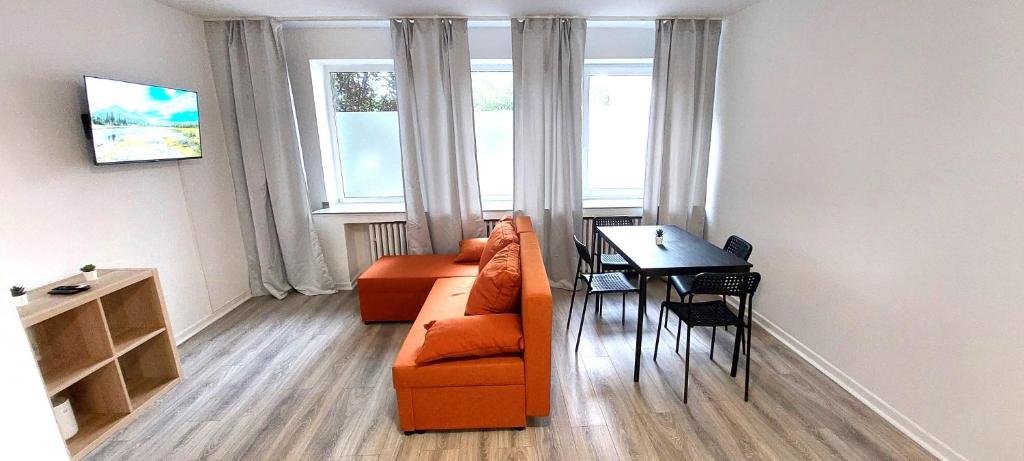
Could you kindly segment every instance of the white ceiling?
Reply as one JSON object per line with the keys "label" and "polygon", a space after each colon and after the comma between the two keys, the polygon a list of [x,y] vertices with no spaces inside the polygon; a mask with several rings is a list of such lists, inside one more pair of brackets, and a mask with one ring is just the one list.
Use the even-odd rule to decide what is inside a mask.
{"label": "white ceiling", "polygon": [[639,18],[675,16],[720,17],[731,14],[761,0],[403,0],[167,0],[157,0],[163,3],[199,16],[209,18],[264,16],[287,18],[381,18],[400,16],[459,16],[475,18],[499,18],[532,15],[560,15],[596,18]]}

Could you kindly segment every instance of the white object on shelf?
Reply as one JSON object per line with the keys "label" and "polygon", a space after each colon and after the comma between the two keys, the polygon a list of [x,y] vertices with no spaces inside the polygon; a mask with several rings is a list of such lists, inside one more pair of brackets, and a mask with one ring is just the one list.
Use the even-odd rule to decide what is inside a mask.
{"label": "white object on shelf", "polygon": [[656,245],[660,246],[663,245],[664,239],[664,237],[662,236],[657,236],[656,235],[655,240]]}
{"label": "white object on shelf", "polygon": [[13,299],[14,304],[16,307],[20,307],[24,306],[28,304],[28,297],[27,293],[22,295],[12,297]]}
{"label": "white object on shelf", "polygon": [[73,411],[70,400],[66,397],[62,396],[57,396],[52,399],[53,411],[55,417],[62,437],[67,440],[73,437],[79,430],[78,424]]}
{"label": "white object on shelf", "polygon": [[85,280],[90,281],[94,281],[98,279],[98,271],[96,270],[95,270],[87,272],[83,272],[84,276],[85,276]]}

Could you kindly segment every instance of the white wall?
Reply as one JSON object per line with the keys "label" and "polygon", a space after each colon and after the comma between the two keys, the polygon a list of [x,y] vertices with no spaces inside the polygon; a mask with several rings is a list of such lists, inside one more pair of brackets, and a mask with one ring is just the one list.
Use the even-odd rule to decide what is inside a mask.
{"label": "white wall", "polygon": [[[0,275],[14,283],[33,287],[72,274],[84,263],[94,263],[101,267],[156,267],[160,274],[173,328],[179,338],[192,332],[214,316],[249,296],[245,263],[218,105],[216,101],[201,20],[152,1],[105,1],[83,2],[67,0],[40,2],[4,1],[0,21],[3,61],[0,75],[3,109],[0,113],[0,185],[0,209],[5,217],[0,222]],[[79,116],[85,109],[82,79],[84,74],[195,90],[199,91],[204,159],[185,162],[98,167],[91,165],[89,148]]]}
{"label": "white wall", "polygon": [[0,423],[0,445],[3,459],[20,460],[67,460],[68,456],[56,424],[43,383],[16,310],[5,291],[12,283],[0,275],[0,287],[4,287],[4,294],[0,294],[0,367],[3,371],[3,377],[0,381]]}
{"label": "white wall", "polygon": [[748,238],[755,246],[752,261],[765,278],[756,308],[771,322],[831,366],[839,378],[944,456],[982,460],[1019,459],[1024,449],[1024,370],[1020,285],[1024,277],[1024,104],[1023,3],[1011,1],[833,2],[769,0],[727,18],[719,75],[719,158],[713,159],[708,223],[711,241],[721,243],[732,232]]}

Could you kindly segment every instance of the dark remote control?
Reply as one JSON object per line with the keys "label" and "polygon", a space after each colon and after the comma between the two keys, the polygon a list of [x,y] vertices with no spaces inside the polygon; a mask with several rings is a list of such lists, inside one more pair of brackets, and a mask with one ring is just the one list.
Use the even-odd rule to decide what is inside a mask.
{"label": "dark remote control", "polygon": [[86,284],[81,284],[77,285],[71,285],[59,286],[52,289],[48,291],[49,294],[58,295],[67,295],[76,294],[87,290],[91,287]]}

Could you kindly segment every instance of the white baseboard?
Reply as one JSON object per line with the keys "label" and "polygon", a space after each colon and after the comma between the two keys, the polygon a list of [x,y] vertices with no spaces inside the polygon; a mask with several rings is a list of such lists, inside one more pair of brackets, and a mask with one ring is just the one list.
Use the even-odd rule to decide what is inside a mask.
{"label": "white baseboard", "polygon": [[223,306],[213,311],[209,316],[176,334],[175,339],[176,344],[180,345],[187,340],[242,304],[253,297],[248,291],[237,296]]}
{"label": "white baseboard", "polygon": [[967,461],[964,457],[848,375],[761,314],[754,312],[754,321],[766,331],[863,403],[876,413],[939,459],[949,461]]}
{"label": "white baseboard", "polygon": [[355,289],[356,283],[354,282],[340,281],[342,282],[336,282],[334,286],[335,290],[350,291]]}
{"label": "white baseboard", "polygon": [[345,291],[350,291],[355,290],[358,284],[358,279],[362,272],[355,275],[352,280],[346,281],[337,281],[335,284],[335,289]]}

